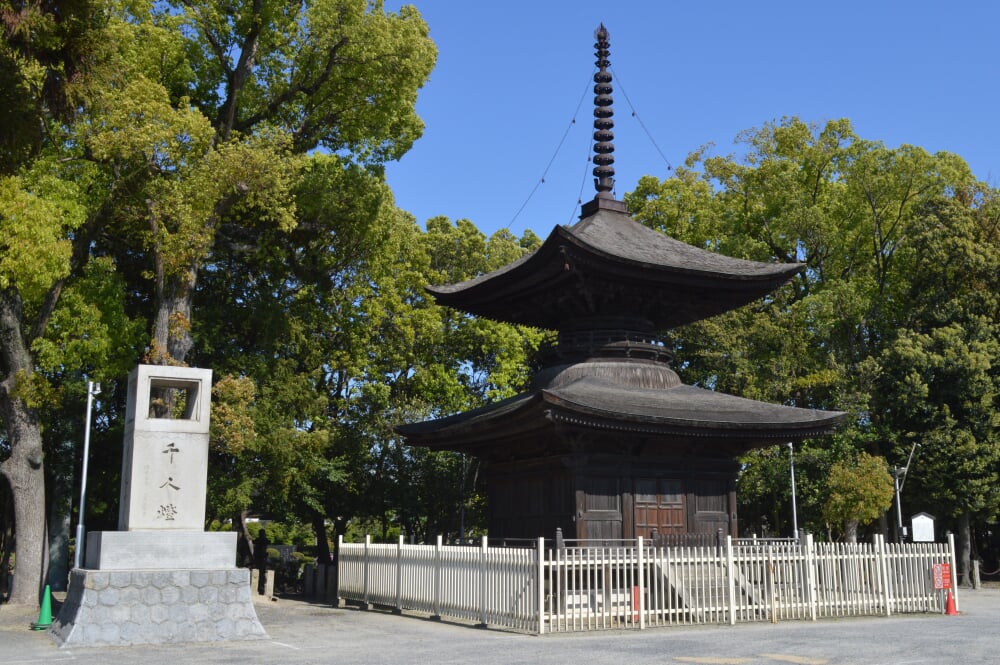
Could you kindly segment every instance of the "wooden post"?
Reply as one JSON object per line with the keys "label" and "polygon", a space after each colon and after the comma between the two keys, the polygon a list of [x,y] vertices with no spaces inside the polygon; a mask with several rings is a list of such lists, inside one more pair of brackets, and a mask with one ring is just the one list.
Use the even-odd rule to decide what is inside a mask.
{"label": "wooden post", "polygon": [[537,544],[536,569],[537,599],[537,620],[538,618],[537,633],[540,635],[544,633],[545,623],[545,557],[545,541],[544,537],[539,537]]}
{"label": "wooden post", "polygon": [[315,595],[315,585],[314,564],[308,563],[303,566],[303,572],[302,576],[304,585],[304,595],[308,598],[312,599]]}
{"label": "wooden post", "polygon": [[891,616],[893,601],[889,576],[888,558],[885,540],[881,534],[875,534],[873,541],[878,559],[878,566],[882,598],[885,605],[885,616]]}
{"label": "wooden post", "polygon": [[640,630],[644,630],[646,626],[646,620],[644,603],[645,597],[645,563],[644,540],[640,535],[637,540],[638,552],[638,581],[637,579],[638,595],[635,610],[638,614]]}
{"label": "wooden post", "polygon": [[726,558],[728,582],[728,593],[729,621],[730,625],[735,625],[736,621],[736,582],[735,563],[733,547],[732,536],[726,536]]}
{"label": "wooden post", "polygon": [[[957,571],[958,569],[956,563],[956,555],[954,538],[954,534],[949,531],[948,534],[948,545],[950,553],[951,571]],[[958,589],[958,585],[953,583],[952,586],[952,593],[955,605],[956,612],[960,612]]]}
{"label": "wooden post", "polygon": [[484,628],[488,627],[487,618],[487,555],[488,543],[487,536],[482,536],[481,540],[480,557],[480,623],[478,627]]}
{"label": "wooden post", "polygon": [[777,600],[777,591],[775,583],[775,569],[773,555],[773,548],[767,547],[767,571],[768,593],[770,601],[770,619],[771,623],[778,623]]}
{"label": "wooden post", "polygon": [[[335,606],[339,607],[341,598],[339,591],[339,581],[341,577],[339,569],[340,563],[339,555],[334,564],[336,571],[335,575],[338,582],[335,586],[335,597],[334,595]],[[343,552],[343,534],[337,534],[337,552]]]}
{"label": "wooden post", "polygon": [[402,594],[403,576],[402,571],[403,567],[402,554],[405,536],[400,535],[398,539],[396,557],[396,601],[393,613],[398,615],[402,613]]}
{"label": "wooden post", "polygon": [[441,576],[443,540],[442,535],[438,535],[436,539],[435,554],[434,579],[434,613],[430,619],[439,621],[442,619],[440,606],[441,602]]}
{"label": "wooden post", "polygon": [[364,548],[364,567],[363,590],[363,600],[364,604],[363,609],[369,609],[370,605],[369,600],[369,550],[371,542],[371,538],[370,534],[366,534]]}
{"label": "wooden post", "polygon": [[817,568],[813,535],[808,533],[805,536],[805,551],[807,575],[807,595],[810,608],[811,621],[817,621],[818,592],[817,587]]}

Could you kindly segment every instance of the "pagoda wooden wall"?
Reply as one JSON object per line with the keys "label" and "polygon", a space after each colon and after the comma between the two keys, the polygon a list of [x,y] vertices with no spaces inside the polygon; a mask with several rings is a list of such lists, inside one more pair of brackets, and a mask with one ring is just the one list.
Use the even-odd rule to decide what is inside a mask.
{"label": "pagoda wooden wall", "polygon": [[604,541],[651,537],[655,529],[659,535],[714,534],[720,529],[726,534],[737,536],[735,483],[737,468],[733,460],[623,458],[619,456],[589,456],[565,456],[492,466],[488,472],[489,534],[491,541],[545,538],[553,538],[557,527],[562,528],[564,538]]}

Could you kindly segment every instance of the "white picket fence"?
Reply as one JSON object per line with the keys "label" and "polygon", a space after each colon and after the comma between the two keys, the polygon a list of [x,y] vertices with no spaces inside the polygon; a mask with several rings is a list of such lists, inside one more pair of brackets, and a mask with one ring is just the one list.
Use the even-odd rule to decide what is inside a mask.
{"label": "white picket fence", "polygon": [[562,632],[659,626],[815,619],[829,617],[944,611],[944,596],[934,588],[930,572],[935,564],[948,564],[955,570],[954,539],[946,544],[887,544],[880,536],[865,544],[815,543],[808,534],[803,542],[763,543],[727,539],[723,547],[649,547],[641,538],[628,546],[546,548],[542,538],[535,548],[489,547],[485,538],[479,547],[434,545],[374,544],[367,536],[364,543],[339,543],[339,597],[350,602],[424,612],[436,617],[452,617],[529,633]]}

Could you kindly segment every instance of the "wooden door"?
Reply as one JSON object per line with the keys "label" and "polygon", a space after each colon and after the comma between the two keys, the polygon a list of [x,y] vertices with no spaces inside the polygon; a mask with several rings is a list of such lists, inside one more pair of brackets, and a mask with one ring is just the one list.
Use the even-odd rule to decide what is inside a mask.
{"label": "wooden door", "polygon": [[694,483],[694,506],[693,516],[694,526],[693,533],[708,535],[717,534],[720,529],[724,535],[730,535],[730,497],[729,484],[726,480],[712,479],[700,479]]}
{"label": "wooden door", "polygon": [[586,477],[581,480],[581,485],[577,495],[577,538],[589,541],[586,545],[612,544],[622,539],[621,485],[618,478],[596,477]]}
{"label": "wooden door", "polygon": [[633,520],[635,537],[651,538],[654,531],[660,536],[683,534],[687,532],[685,501],[683,482],[678,479],[636,478],[633,487]]}

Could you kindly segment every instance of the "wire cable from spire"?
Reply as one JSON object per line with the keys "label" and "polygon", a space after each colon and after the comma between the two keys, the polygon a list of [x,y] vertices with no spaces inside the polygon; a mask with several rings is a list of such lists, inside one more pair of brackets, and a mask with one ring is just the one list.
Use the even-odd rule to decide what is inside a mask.
{"label": "wire cable from spire", "polygon": [[545,179],[549,171],[556,159],[570,131],[576,123],[577,117],[591,85],[589,76],[588,80],[581,95],[571,120],[565,130],[556,147],[541,176],[534,186],[531,191],[506,226],[505,229],[509,231],[513,224],[530,201],[541,185],[545,183]]}
{"label": "wire cable from spire", "polygon": [[659,155],[666,165],[668,171],[672,171],[673,167],[670,161],[663,152],[639,115],[631,101],[621,78],[615,70],[609,68],[611,71],[623,96],[630,109],[632,118],[634,117]]}
{"label": "wire cable from spire", "polygon": [[586,187],[588,179],[588,175],[591,168],[591,155],[592,145],[589,139],[586,143],[586,151],[583,162],[584,167],[581,179],[580,188],[578,194],[578,199],[574,208],[570,215],[568,225],[572,225],[579,209],[583,202],[583,192]]}

